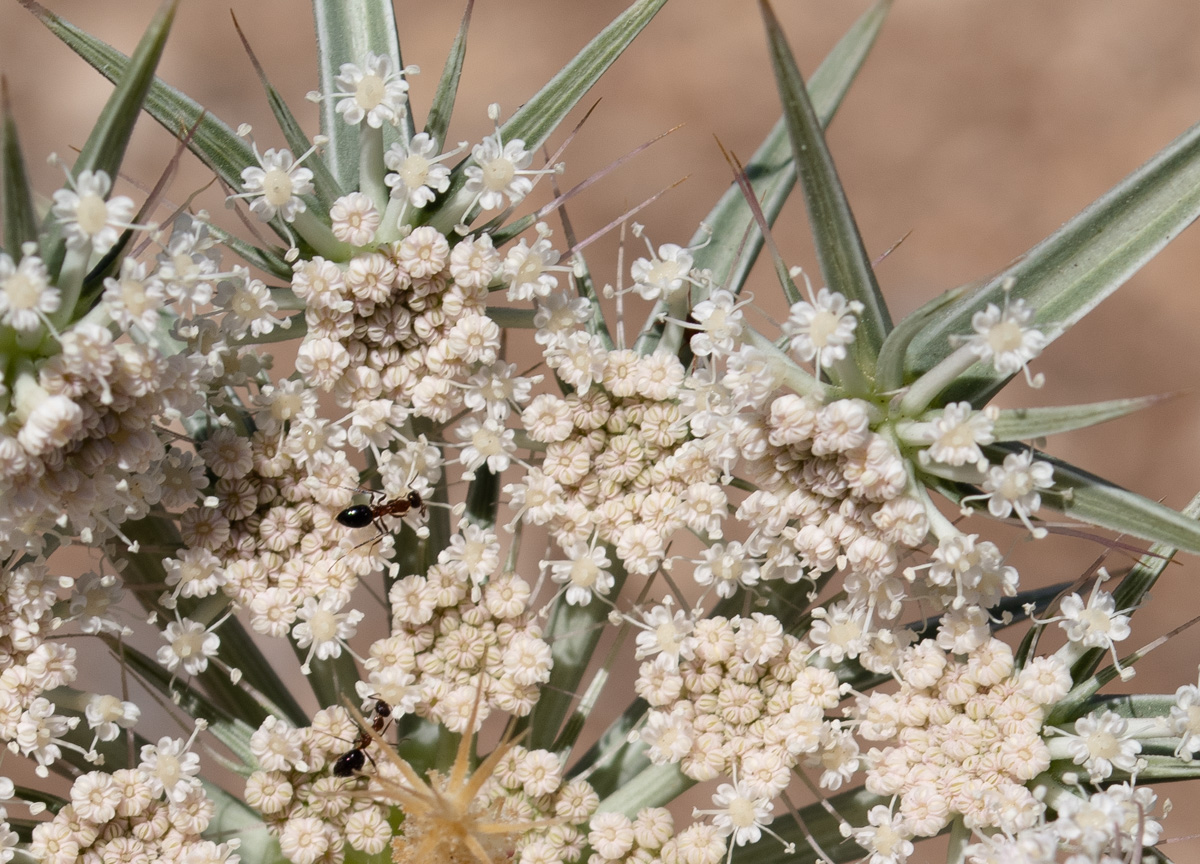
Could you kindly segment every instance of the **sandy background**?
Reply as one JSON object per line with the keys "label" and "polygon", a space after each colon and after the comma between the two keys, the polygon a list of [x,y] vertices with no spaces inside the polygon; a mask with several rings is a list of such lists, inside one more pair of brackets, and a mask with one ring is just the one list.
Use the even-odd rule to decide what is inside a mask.
{"label": "sandy background", "polygon": [[[1200,52],[1194,50],[1200,7],[1185,0],[1008,0],[1002,3],[902,0],[893,10],[876,48],[829,131],[830,144],[869,250],[877,255],[909,231],[912,235],[878,269],[879,280],[897,318],[943,290],[1002,268],[1200,118]],[[655,242],[685,242],[729,178],[712,136],[746,159],[779,114],[756,3],[745,0],[674,0],[592,92],[604,101],[566,155],[568,187],[659,132],[683,122],[686,126],[572,204],[578,233],[588,234],[661,187],[688,173],[690,180],[640,216]],[[1200,235],[1193,228],[1056,345],[1035,365],[1049,380],[1041,392],[1014,383],[1004,405],[1041,405],[1183,390],[1184,396],[1144,414],[1052,441],[1051,452],[1178,508],[1200,487],[1199,405],[1192,391],[1198,370]],[[311,132],[316,130],[316,109],[301,98],[316,85],[310,8],[305,2],[184,2],[159,73],[231,124],[250,122],[264,147],[282,142],[228,18],[232,7],[269,74]],[[507,116],[626,5],[614,0],[479,0],[451,140],[476,139],[487,132],[486,105],[499,100]],[[61,175],[42,161],[47,153],[80,146],[111,88],[11,0],[0,5],[0,67],[7,79],[27,159],[43,193],[57,188]],[[397,2],[406,61],[424,67],[411,90],[420,122],[461,14],[461,3]],[[867,4],[859,0],[779,0],[777,9],[806,75]],[[157,4],[146,0],[56,0],[51,9],[128,53]],[[1198,568],[1190,560],[1166,575],[1128,646],[1144,644],[1194,615]],[[1009,535],[1025,584],[1071,579],[1102,550],[1091,542],[1059,541],[1030,548]],[[1196,636],[1187,632],[1148,660],[1131,689],[1167,691],[1194,679],[1200,652]],[[153,185],[171,149],[167,135],[147,118],[140,125],[124,170],[140,184]],[[798,197],[776,231],[792,262],[815,268]],[[202,167],[190,159],[173,187],[178,199],[208,181]],[[612,280],[615,245],[602,242],[588,257],[593,270]],[[1184,809],[1168,825],[1172,836],[1190,833]],[[1200,850],[1194,843],[1167,849],[1179,861]],[[778,290],[761,274],[754,283],[759,292]]]}

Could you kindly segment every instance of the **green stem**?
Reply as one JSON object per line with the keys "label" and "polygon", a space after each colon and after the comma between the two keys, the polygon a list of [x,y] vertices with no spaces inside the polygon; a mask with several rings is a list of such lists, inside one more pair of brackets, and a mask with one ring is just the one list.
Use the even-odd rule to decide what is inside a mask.
{"label": "green stem", "polygon": [[388,192],[384,179],[386,167],[384,161],[383,129],[371,127],[364,122],[360,126],[360,191],[370,197],[378,210],[385,211],[388,203]]}
{"label": "green stem", "polygon": [[392,242],[401,238],[400,219],[405,210],[405,206],[408,200],[406,194],[396,198],[389,198],[383,214],[380,226],[376,233],[376,242],[380,244]]}
{"label": "green stem", "polygon": [[930,405],[937,396],[979,360],[977,356],[968,346],[962,346],[915,381],[901,400],[898,412],[909,417],[919,417]]}
{"label": "green stem", "polygon": [[301,237],[320,255],[332,261],[348,261],[353,253],[353,247],[337,239],[333,234],[331,228],[314,215],[309,209],[297,215],[291,224],[296,233]]}
{"label": "green stem", "polygon": [[971,831],[965,825],[962,817],[958,817],[951,824],[948,849],[946,858],[947,864],[962,864],[967,846],[971,838]]}
{"label": "green stem", "polygon": [[61,331],[73,320],[75,308],[79,298],[91,253],[90,245],[80,249],[68,249],[56,283],[61,293],[61,304],[59,309],[49,317],[55,328]]}

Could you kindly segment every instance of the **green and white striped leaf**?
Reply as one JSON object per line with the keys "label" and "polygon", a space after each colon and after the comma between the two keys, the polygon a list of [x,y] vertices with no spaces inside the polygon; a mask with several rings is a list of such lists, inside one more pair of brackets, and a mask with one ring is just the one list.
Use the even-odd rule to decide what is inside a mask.
{"label": "green and white striped leaf", "polygon": [[[160,58],[173,20],[178,0],[167,0],[160,7],[137,46],[130,60],[123,64],[121,70],[109,77],[117,86],[103,108],[71,169],[72,176],[77,178],[82,171],[104,171],[112,178],[116,178],[135,124],[154,80],[154,71]],[[42,254],[52,278],[56,277],[62,265],[65,248],[60,226],[52,215],[48,214],[43,224]],[[58,35],[62,36],[56,25],[70,26],[32,0],[22,0],[23,5]]]}
{"label": "green and white striped leaf", "polygon": [[[313,11],[318,51],[319,92],[328,95],[338,90],[334,81],[344,63],[362,65],[368,53],[389,57],[396,71],[404,68],[392,4],[361,0],[313,0]],[[343,190],[359,189],[360,130],[345,123],[335,110],[336,100],[326,98],[320,102],[320,129],[330,140],[325,156],[328,167]],[[398,130],[384,124],[384,148],[402,137]],[[410,110],[405,122],[404,141],[412,136],[412,118]]]}
{"label": "green and white striped leaf", "polygon": [[[714,283],[739,294],[762,247],[764,240],[745,197],[735,183],[730,185],[702,222],[713,229],[711,239],[694,253],[694,267],[713,272]],[[832,49],[808,82],[809,98],[822,125],[828,126],[871,49],[891,6],[891,0],[878,0],[855,23]],[[745,169],[768,223],[773,224],[794,186],[797,174],[785,119],[781,117],[746,164]],[[660,302],[648,318],[646,326],[637,341],[637,350],[643,354],[653,351],[661,335],[666,305]],[[709,234],[699,229],[689,243],[694,246],[703,243]],[[694,301],[705,299],[697,292]]]}
{"label": "green and white striped leaf", "polygon": [[466,51],[466,39],[474,0],[468,0],[457,36],[447,56],[442,74],[428,113],[424,131],[437,141],[440,147],[444,149],[446,132],[452,115]]}
{"label": "green and white striped leaf", "polygon": [[818,258],[825,283],[829,288],[863,304],[853,349],[858,368],[868,376],[873,376],[878,352],[892,326],[890,314],[875,279],[872,266],[826,143],[820,121],[778,21],[766,0],[759,0],[767,30],[772,63],[806,203]]}
{"label": "green and white striped leaf", "polygon": [[[989,303],[1004,305],[1002,286],[1010,277],[1015,280],[1011,296],[1026,299],[1036,310],[1035,323],[1050,340],[1056,339],[1117,289],[1200,215],[1200,124],[1195,125],[1008,268],[976,287],[960,302],[942,313],[912,341],[905,366],[909,382],[933,367],[951,352],[949,337],[971,333],[970,317]],[[986,403],[1007,381],[989,365],[975,364],[938,402],[968,400],[978,407]]]}
{"label": "green and white striped leaf", "polygon": [[[527,150],[536,150],[665,4],[666,0],[637,0],[595,37],[545,85],[510,117],[500,128],[503,141],[522,139]],[[469,158],[455,166],[449,190],[425,211],[423,217],[432,225],[446,232],[461,221],[472,196],[462,193],[466,179],[464,169],[474,161]]]}
{"label": "green and white striped leaf", "polygon": [[1137,412],[1171,398],[1171,394],[1165,394],[1069,406],[1007,409],[1001,411],[992,431],[996,440],[1001,442],[1028,440],[1093,426]]}
{"label": "green and white striped leaf", "polygon": [[15,118],[12,116],[6,81],[0,80],[0,160],[0,213],[3,219],[2,247],[16,262],[22,258],[21,245],[25,242],[36,242],[38,231],[37,217],[33,204],[33,197],[21,150]]}

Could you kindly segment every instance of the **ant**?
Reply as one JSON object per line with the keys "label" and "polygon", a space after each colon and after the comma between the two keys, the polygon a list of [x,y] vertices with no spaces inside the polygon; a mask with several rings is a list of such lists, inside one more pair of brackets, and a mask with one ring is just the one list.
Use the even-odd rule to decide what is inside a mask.
{"label": "ant", "polygon": [[418,510],[424,515],[427,511],[427,507],[420,494],[414,490],[403,496],[373,504],[358,504],[345,508],[337,514],[336,521],[342,525],[351,528],[362,528],[375,523],[381,534],[385,533],[381,519],[390,516],[401,517],[413,510]]}
{"label": "ant", "polygon": [[[363,729],[353,743],[353,748],[342,755],[333,763],[332,772],[334,776],[347,778],[353,776],[362,770],[367,760],[374,762],[366,751],[373,737],[370,731]],[[373,708],[371,725],[375,735],[381,735],[386,729],[392,714],[392,707],[382,699],[377,699]]]}

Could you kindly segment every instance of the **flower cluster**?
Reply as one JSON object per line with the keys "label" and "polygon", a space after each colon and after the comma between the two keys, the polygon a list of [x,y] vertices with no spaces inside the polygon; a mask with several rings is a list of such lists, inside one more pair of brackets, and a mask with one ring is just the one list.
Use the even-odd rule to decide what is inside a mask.
{"label": "flower cluster", "polygon": [[165,737],[156,744],[143,746],[139,763],[134,768],[87,772],[76,778],[70,789],[70,801],[49,819],[35,825],[29,847],[33,859],[46,864],[73,864],[78,861],[136,861],[173,860],[214,864],[239,864],[238,839],[220,843],[204,838],[217,809],[196,776],[200,768],[199,757],[187,751],[191,743]]}
{"label": "flower cluster", "polygon": [[[368,854],[377,854],[386,848],[391,838],[387,807],[373,800],[371,786],[364,787],[356,778],[332,775],[330,767],[353,746],[360,733],[353,717],[341,705],[317,712],[308,728],[294,729],[269,716],[250,739],[251,751],[259,767],[246,780],[244,802],[262,814],[269,830],[279,838],[281,851],[295,864],[312,864],[324,858],[339,859],[344,845]],[[400,776],[389,760],[376,760],[370,782],[378,792],[380,782]]]}
{"label": "flower cluster", "polygon": [[[307,329],[296,366],[309,386],[334,393],[340,405],[360,411],[382,410],[398,423],[409,411],[444,423],[462,407],[465,379],[480,366],[490,366],[498,357],[500,328],[484,314],[488,286],[501,263],[488,235],[460,240],[452,248],[446,237],[430,226],[422,226],[400,240],[357,255],[341,265],[318,257],[298,266],[291,289],[305,301]],[[373,235],[366,231],[355,245],[372,245]]]}
{"label": "flower cluster", "polygon": [[513,491],[514,502],[528,522],[547,525],[562,550],[579,550],[595,539],[615,545],[616,553],[630,572],[652,574],[662,562],[670,536],[687,525],[702,529],[726,512],[726,494],[716,483],[719,474],[696,441],[688,441],[688,426],[678,400],[685,370],[675,355],[651,354],[643,357],[629,350],[601,352],[596,387],[562,397],[544,393],[533,398],[520,417],[529,438],[545,445],[545,457]]}
{"label": "flower cluster", "polygon": [[[539,688],[548,680],[552,663],[550,651],[530,606],[531,586],[514,573],[502,573],[489,579],[476,602],[470,599],[469,585],[450,563],[440,563],[431,567],[427,576],[411,575],[396,581],[389,594],[393,626],[393,634],[372,644],[365,664],[369,674],[362,688],[378,694],[403,713],[413,712],[434,719],[452,731],[462,732],[473,710],[485,718],[491,707],[519,716],[529,713],[537,699]],[[484,681],[480,705],[475,706],[480,675]]]}
{"label": "flower cluster", "polygon": [[895,693],[876,692],[858,698],[853,710],[856,734],[869,742],[896,742],[867,752],[866,788],[880,795],[895,795],[909,836],[927,837],[939,833],[956,814],[972,829],[999,828],[1010,834],[1035,824],[1044,808],[1026,785],[1050,766],[1051,755],[1043,737],[1044,707],[1059,701],[1071,687],[1066,665],[1051,658],[1040,659],[1021,671],[1014,670],[1011,648],[994,638],[960,659],[928,640],[903,651],[895,673],[901,688]]}
{"label": "flower cluster", "polygon": [[[4,384],[6,421],[0,432],[0,557],[42,549],[48,535],[78,536],[86,543],[98,543],[119,532],[121,523],[142,518],[160,498],[165,446],[155,426],[166,419],[189,415],[200,408],[205,370],[196,359],[180,353],[168,356],[152,343],[117,341],[107,322],[148,332],[158,327],[158,311],[173,280],[162,268],[149,273],[139,264],[106,281],[117,298],[99,309],[109,313],[74,322],[51,335],[52,322],[40,311],[29,329],[17,318],[11,326],[20,334],[30,333],[32,346],[17,373]],[[0,252],[0,292],[11,309],[18,295],[32,292],[40,296],[55,291],[39,258],[30,251],[14,271],[10,256]],[[125,315],[136,305],[140,313],[135,319]]]}
{"label": "flower cluster", "polygon": [[792,768],[802,760],[826,764],[825,785],[835,789],[858,765],[853,743],[837,724],[825,721],[825,713],[839,705],[843,690],[832,671],[807,664],[812,648],[784,632],[779,620],[756,612],[751,617],[728,619],[716,616],[697,621],[687,635],[672,637],[674,653],[663,651],[641,665],[635,691],[652,706],[638,737],[649,746],[648,754],[655,763],[678,762],[684,774],[696,780],[709,780],[721,776],[736,776],[757,790],[759,797],[774,798],[788,785]]}
{"label": "flower cluster", "polygon": [[[1010,376],[1041,386],[1028,365],[1095,295],[1045,281],[1046,260],[942,299],[894,326],[848,226],[820,239],[830,285],[818,286],[771,247],[789,313],[770,335],[753,324],[748,235],[727,226],[769,227],[779,196],[724,200],[690,246],[652,244],[611,287],[598,291],[569,223],[564,253],[543,218],[588,183],[523,217],[512,212],[556,166],[530,168],[548,133],[656,4],[636,2],[571,68],[510,118],[471,148],[443,149],[462,53],[448,65],[424,132],[412,124],[408,75],[388,31],[345,19],[346,44],[323,55],[324,129],[303,152],[248,144],[202,117],[193,143],[245,205],[283,241],[263,249],[228,238],[251,266],[225,266],[204,212],[175,215],[169,228],[134,224],[133,200],[112,193],[112,154],[89,146],[36,237],[0,255],[0,740],[44,779],[52,769],[72,778],[66,797],[31,795],[0,777],[0,797],[38,818],[19,824],[0,808],[0,864],[22,853],[52,864],[233,864],[259,840],[295,864],[337,864],[349,856],[488,864],[726,864],[762,841],[842,860],[861,847],[871,864],[905,864],[918,840],[949,830],[970,864],[1125,861],[1160,838],[1155,795],[1139,784],[1186,775],[1200,746],[1200,686],[1143,705],[1100,697],[1101,661],[1127,681],[1135,659],[1116,656],[1157,564],[1149,555],[1116,591],[1070,588],[1054,600],[1027,593],[999,547],[948,516],[930,492],[1044,538],[1043,507],[1200,552],[1200,530],[1178,514],[1041,457],[1026,441],[1130,411],[1128,404],[1012,413],[984,405]],[[172,715],[205,711],[189,741],[166,738],[130,753],[143,716],[134,699],[93,692],[79,646],[97,640],[122,663],[122,693],[153,694]],[[201,784],[194,746],[202,732],[224,747],[249,809],[223,806],[227,792]],[[286,640],[320,707],[303,709],[258,638]],[[786,795],[796,781],[827,800],[819,838]],[[61,576],[56,549],[74,543],[94,548],[97,572]],[[663,808],[688,784],[708,784],[713,806],[683,815]],[[522,331],[537,345],[537,362],[522,376],[506,352]],[[1034,629],[1019,655],[996,635],[1020,614]],[[836,174],[801,170],[821,200],[837,200]],[[291,338],[296,367],[281,372],[262,345]],[[655,305],[635,341],[626,342],[626,313],[646,301]],[[1067,641],[1055,654],[1037,653],[1040,633],[1057,624]],[[511,721],[489,753],[478,733],[500,713]],[[613,696],[630,652],[640,665],[628,698]],[[358,42],[376,49],[333,69],[327,58]],[[1112,268],[1079,261],[1084,286],[1110,277]],[[154,628],[158,650],[144,655],[134,626]],[[795,160],[823,158],[818,127]],[[336,702],[353,688],[370,720]],[[546,546],[532,558],[520,543],[531,534]]]}

